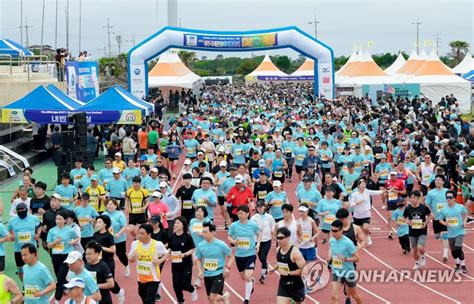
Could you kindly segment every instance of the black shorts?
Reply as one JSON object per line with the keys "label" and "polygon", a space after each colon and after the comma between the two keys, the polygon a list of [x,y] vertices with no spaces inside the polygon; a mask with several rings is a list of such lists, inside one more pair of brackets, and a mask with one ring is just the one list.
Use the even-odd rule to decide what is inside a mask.
{"label": "black shorts", "polygon": [[15,258],[15,262],[18,269],[19,268],[25,265],[24,261],[23,261],[21,256],[21,252],[15,252],[14,254]]}
{"label": "black shorts", "polygon": [[0,272],[3,272],[5,269],[5,256],[0,256]]}
{"label": "black shorts", "polygon": [[275,174],[272,174],[272,181],[278,180],[279,181],[280,181],[283,185],[285,181],[285,177],[284,173],[281,177],[276,177]]}
{"label": "black shorts", "polygon": [[222,295],[223,294],[224,284],[224,279],[222,274],[218,275],[209,277],[204,277],[204,283],[206,291],[208,297],[211,293],[216,294]]}
{"label": "black shorts", "polygon": [[346,285],[347,287],[352,288],[356,287],[356,278],[355,274],[356,273],[352,274],[347,275],[350,277],[342,277],[338,276],[334,273],[332,273],[332,281],[334,282],[338,282]]}
{"label": "black shorts", "polygon": [[164,158],[168,158],[168,154],[166,151],[165,153],[161,153],[161,156]]}
{"label": "black shorts", "polygon": [[387,210],[389,211],[393,211],[397,209],[398,207],[398,202],[400,202],[400,200],[395,200],[397,201],[393,201],[387,202]]}
{"label": "black shorts", "polygon": [[179,160],[179,158],[169,157],[168,156],[168,160],[171,162]]}
{"label": "black shorts", "polygon": [[221,196],[218,196],[217,199],[219,206],[223,206],[225,203],[225,197]]}
{"label": "black shorts", "polygon": [[296,165],[295,164],[295,169],[298,174],[302,172],[302,168],[304,167]]}
{"label": "black shorts", "polygon": [[353,223],[358,226],[362,226],[364,224],[370,224],[370,217],[365,217],[367,218],[353,218]]}
{"label": "black shorts", "polygon": [[235,259],[238,271],[241,272],[245,271],[246,270],[253,270],[255,267],[256,255],[251,255],[253,256],[243,257],[235,257]]}
{"label": "black shorts", "polygon": [[129,224],[132,225],[142,224],[147,222],[146,218],[145,213],[141,213],[143,214],[129,214]]}
{"label": "black shorts", "polygon": [[433,230],[434,234],[441,234],[439,233],[447,231],[447,227],[443,225],[438,221],[440,220],[433,220]]}
{"label": "black shorts", "polygon": [[289,281],[283,281],[280,279],[279,285],[278,287],[277,296],[288,298],[289,298],[296,302],[303,302],[305,298],[305,294],[304,285],[302,281],[301,282]]}

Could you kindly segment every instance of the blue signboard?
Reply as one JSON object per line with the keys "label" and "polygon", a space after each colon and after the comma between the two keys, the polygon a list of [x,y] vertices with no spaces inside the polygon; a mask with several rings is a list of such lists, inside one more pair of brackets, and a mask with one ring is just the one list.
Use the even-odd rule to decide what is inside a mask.
{"label": "blue signboard", "polygon": [[238,35],[234,36],[226,35],[204,35],[184,34],[184,46],[192,47],[211,48],[224,48],[235,49],[248,48],[269,47],[278,45],[278,33],[269,33],[267,34],[250,35],[242,36]]}
{"label": "blue signboard", "polygon": [[257,80],[264,81],[313,81],[315,77],[311,76],[257,76]]}
{"label": "blue signboard", "polygon": [[99,93],[98,70],[98,66],[97,62],[93,61],[89,61],[79,62],[70,61],[66,63],[66,68],[67,90],[68,95],[79,100],[83,102],[87,102],[95,98]]}

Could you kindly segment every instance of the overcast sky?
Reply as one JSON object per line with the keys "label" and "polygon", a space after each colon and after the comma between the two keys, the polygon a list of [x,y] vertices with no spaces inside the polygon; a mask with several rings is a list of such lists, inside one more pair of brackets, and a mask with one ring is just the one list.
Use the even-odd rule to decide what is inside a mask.
{"label": "overcast sky", "polygon": [[[188,0],[178,0],[178,16],[184,28],[219,30],[250,30],[274,28],[294,25],[314,36],[314,26],[307,23],[313,20],[316,12],[318,21],[318,38],[333,48],[336,56],[349,55],[355,44],[367,48],[369,40],[374,42],[370,49],[371,53],[406,51],[408,53],[416,46],[416,26],[412,24],[419,18],[421,44],[428,40],[435,45],[437,34],[440,40],[439,53],[444,54],[449,52],[448,42],[455,40],[464,40],[473,46],[474,8],[472,0],[444,1],[414,0],[410,1],[400,0],[359,1],[353,0],[338,1],[278,0],[218,0],[210,1]],[[123,40],[122,51],[127,51],[132,47],[133,34],[137,43],[156,32],[167,24],[167,0],[82,0],[82,49],[99,56],[104,54],[104,46],[108,43],[106,26],[108,17],[112,28],[112,53],[118,53],[115,35],[121,35]],[[56,2],[58,2],[58,47],[66,47],[65,20],[66,0],[45,0],[44,44],[55,46],[55,18]],[[20,0],[0,0],[0,36],[10,38],[20,42]],[[29,27],[29,45],[41,43],[41,22],[42,0],[23,0],[23,20],[27,19]],[[70,0],[70,22],[69,45],[72,52],[77,55],[79,50],[79,0]],[[269,54],[286,54],[296,57],[296,52],[277,50]],[[211,58],[219,53],[198,52],[198,57],[205,55]],[[226,53],[225,55],[249,56],[251,53]],[[25,32],[22,43],[26,44]]]}

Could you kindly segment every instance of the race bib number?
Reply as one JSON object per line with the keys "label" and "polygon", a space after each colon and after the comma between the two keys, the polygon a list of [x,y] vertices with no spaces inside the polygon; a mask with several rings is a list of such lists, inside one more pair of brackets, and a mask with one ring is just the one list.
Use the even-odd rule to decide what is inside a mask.
{"label": "race bib number", "polygon": [[79,219],[78,217],[78,221],[81,227],[82,226],[87,225],[89,222],[89,218],[87,217],[80,217]]}
{"label": "race bib number", "polygon": [[235,151],[235,155],[239,156],[242,155],[242,149],[236,149]]}
{"label": "race bib number", "polygon": [[237,241],[237,248],[242,249],[249,249],[250,247],[250,239],[248,238],[239,238]]}
{"label": "race bib number", "polygon": [[265,199],[266,195],[267,195],[267,191],[258,191],[258,198],[261,199]]}
{"label": "race bib number", "polygon": [[329,159],[327,155],[323,154],[322,157],[322,161],[328,161]]}
{"label": "race bib number", "polygon": [[354,165],[355,168],[359,168],[363,165],[359,162],[356,162]]}
{"label": "race bib number", "polygon": [[24,295],[26,299],[38,299],[38,297],[36,297],[33,295],[39,291],[39,286],[35,285],[25,285],[24,290]]}
{"label": "race bib number", "polygon": [[194,148],[187,148],[187,154],[193,154],[195,150]]}
{"label": "race bib number", "polygon": [[171,257],[172,263],[182,263],[182,258],[181,251],[171,251]]}
{"label": "race bib number", "polygon": [[387,177],[388,175],[388,170],[384,170],[380,172],[380,176],[383,177]]}
{"label": "race bib number", "polygon": [[397,222],[398,225],[405,225],[406,223],[403,218],[404,217],[398,217]]}
{"label": "race bib number", "polygon": [[421,219],[414,219],[411,221],[412,225],[411,224],[412,228],[413,229],[422,229],[423,224],[423,220]]}
{"label": "race bib number", "polygon": [[192,209],[192,200],[184,200],[183,203],[183,209]]}
{"label": "race bib number", "polygon": [[381,157],[381,153],[376,153],[375,156],[375,158],[380,159]]}
{"label": "race bib number", "polygon": [[447,220],[446,221],[449,227],[454,227],[459,225],[458,217],[449,217],[445,219]]}
{"label": "race bib number", "polygon": [[134,209],[138,209],[142,207],[142,203],[140,202],[132,202],[132,204],[131,204],[133,209],[136,210]]}
{"label": "race bib number", "polygon": [[89,271],[95,282],[97,283],[97,272],[93,271]]}
{"label": "race bib number", "polygon": [[68,207],[70,205],[71,199],[67,198],[62,198],[60,202],[60,205],[64,207]]}
{"label": "race bib number", "polygon": [[278,262],[277,266],[278,268],[278,270],[283,271],[289,273],[287,272],[291,272],[290,271],[289,267],[287,263]]}
{"label": "race bib number", "polygon": [[207,203],[205,199],[201,198],[197,200],[197,206],[207,206]]}
{"label": "race bib number", "polygon": [[214,271],[218,269],[218,259],[204,259],[204,269],[208,271]]}
{"label": "race bib number", "polygon": [[388,194],[388,200],[393,201],[393,200],[397,200],[398,198],[398,194],[396,192],[390,191]]}
{"label": "race bib number", "polygon": [[437,212],[439,212],[448,204],[439,202],[436,204],[436,208]]}
{"label": "race bib number", "polygon": [[340,259],[333,257],[332,262],[332,264],[333,268],[338,269],[342,269],[343,267],[343,261]]}
{"label": "race bib number", "polygon": [[279,171],[275,171],[277,172],[274,172],[275,177],[277,178],[281,178],[283,176],[283,172]]}
{"label": "race bib number", "polygon": [[195,223],[192,227],[192,231],[195,233],[202,233],[203,228],[203,224],[201,223]]}
{"label": "race bib number", "polygon": [[311,234],[308,232],[304,232],[303,231],[302,236],[303,241],[310,241],[311,237]]}
{"label": "race bib number", "polygon": [[274,200],[273,202],[273,206],[276,207],[281,207],[283,203],[282,202],[281,200]]}
{"label": "race bib number", "polygon": [[292,149],[290,148],[286,148],[285,151],[285,153],[292,153]]}
{"label": "race bib number", "polygon": [[60,242],[62,243],[56,244],[53,248],[53,249],[55,252],[56,253],[61,253],[63,252],[65,247],[64,243]]}
{"label": "race bib number", "polygon": [[137,273],[140,275],[150,275],[151,273],[151,266],[149,262],[147,262],[139,261],[137,265]]}
{"label": "race bib number", "polygon": [[94,196],[91,196],[90,199],[89,204],[93,207],[97,209],[98,207],[99,200],[98,197]]}
{"label": "race bib number", "polygon": [[328,224],[332,224],[335,220],[335,218],[336,220],[335,215],[326,215],[324,218],[324,223]]}
{"label": "race bib number", "polygon": [[427,182],[428,182],[431,176],[430,174],[426,174],[422,176],[422,181]]}
{"label": "race bib number", "polygon": [[305,159],[305,155],[299,155],[296,157],[298,161],[303,161]]}
{"label": "race bib number", "polygon": [[29,232],[22,232],[18,233],[18,242],[21,243],[27,243],[31,242],[31,233]]}

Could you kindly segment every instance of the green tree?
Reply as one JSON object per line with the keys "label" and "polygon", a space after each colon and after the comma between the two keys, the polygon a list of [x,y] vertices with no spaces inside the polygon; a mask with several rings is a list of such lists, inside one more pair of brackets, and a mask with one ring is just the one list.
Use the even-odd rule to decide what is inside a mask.
{"label": "green tree", "polygon": [[240,75],[244,75],[244,76],[250,73],[256,68],[258,67],[259,63],[259,61],[255,61],[254,58],[250,58],[252,59],[245,59],[239,66],[236,70],[236,73]]}
{"label": "green tree", "polygon": [[195,52],[191,51],[182,51],[182,50],[178,52],[178,54],[181,60],[187,67],[191,69],[194,62],[197,61],[197,57]]}
{"label": "green tree", "polygon": [[278,56],[274,62],[277,67],[282,71],[286,73],[290,73],[291,71],[290,66],[291,68],[291,62],[288,56]]}
{"label": "green tree", "polygon": [[222,67],[217,67],[215,73],[216,76],[222,76],[226,75],[226,72],[224,68]]}
{"label": "green tree", "polygon": [[217,60],[221,60],[225,57],[221,54],[218,54],[216,57]]}
{"label": "green tree", "polygon": [[448,44],[451,48],[451,57],[455,60],[456,64],[457,64],[462,61],[462,60],[469,50],[469,43],[468,43],[464,41],[456,40],[457,41],[452,41]]}

